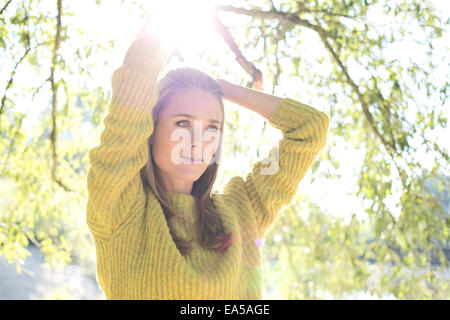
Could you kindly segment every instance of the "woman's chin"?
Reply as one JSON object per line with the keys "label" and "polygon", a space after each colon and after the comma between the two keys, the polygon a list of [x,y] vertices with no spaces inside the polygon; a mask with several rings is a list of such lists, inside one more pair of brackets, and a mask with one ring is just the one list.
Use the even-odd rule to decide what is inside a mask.
{"label": "woman's chin", "polygon": [[206,168],[204,168],[198,165],[181,165],[176,169],[177,175],[176,173],[177,178],[190,181],[195,181],[199,179],[204,172]]}

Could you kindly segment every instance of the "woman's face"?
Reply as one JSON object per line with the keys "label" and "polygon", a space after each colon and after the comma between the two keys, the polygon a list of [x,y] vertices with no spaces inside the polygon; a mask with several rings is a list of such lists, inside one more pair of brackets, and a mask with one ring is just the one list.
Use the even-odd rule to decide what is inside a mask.
{"label": "woman's face", "polygon": [[177,92],[171,95],[165,106],[161,111],[152,138],[152,152],[155,163],[164,182],[171,181],[170,185],[177,184],[189,184],[194,182],[204,173],[211,161],[214,154],[217,150],[219,144],[221,123],[223,119],[221,104],[214,95],[198,88],[192,88]]}

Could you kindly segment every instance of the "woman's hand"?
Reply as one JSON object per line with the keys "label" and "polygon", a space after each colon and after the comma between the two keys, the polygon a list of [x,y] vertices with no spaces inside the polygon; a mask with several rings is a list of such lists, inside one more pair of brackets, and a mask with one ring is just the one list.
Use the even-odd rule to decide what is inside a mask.
{"label": "woman's hand", "polygon": [[162,38],[158,35],[158,33],[153,30],[154,28],[153,17],[153,13],[150,13],[147,17],[145,21],[143,26],[141,28],[138,35],[135,40],[139,40],[146,37],[150,37],[152,37],[150,36]]}
{"label": "woman's hand", "polygon": [[[168,43],[155,28],[153,19],[154,13],[151,13],[145,20],[144,24],[141,28],[137,37],[133,40],[128,49],[124,59],[124,65],[133,65],[134,68],[144,69],[155,64],[155,60],[157,60],[156,64],[163,64],[173,51],[173,50]],[[158,66],[159,69],[162,66]]]}
{"label": "woman's hand", "polygon": [[233,84],[223,79],[216,79],[222,90],[224,97],[224,99],[229,100],[231,100],[232,96],[233,86]]}
{"label": "woman's hand", "polygon": [[171,53],[174,51],[174,47],[173,47],[168,39],[166,39],[157,31],[157,27],[153,18],[156,13],[152,12],[147,17],[137,36],[132,43],[132,45],[135,43],[147,42],[148,43],[157,44],[156,47],[163,48],[166,52]]}
{"label": "woman's hand", "polygon": [[224,95],[224,99],[228,100],[235,104],[242,106],[259,114],[266,119],[269,119],[274,112],[278,107],[283,98],[261,92],[260,91],[248,88],[234,84],[222,79],[216,79],[220,86]]}

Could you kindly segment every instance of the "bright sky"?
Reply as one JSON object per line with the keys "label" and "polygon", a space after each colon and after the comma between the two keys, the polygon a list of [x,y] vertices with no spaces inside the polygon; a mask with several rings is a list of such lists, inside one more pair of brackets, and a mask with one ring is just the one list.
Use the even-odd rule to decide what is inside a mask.
{"label": "bright sky", "polygon": [[[70,5],[74,11],[73,19],[65,21],[72,36],[71,41],[75,46],[86,41],[83,36],[76,36],[70,29],[80,26],[89,31],[88,38],[107,39],[117,39],[116,45],[107,56],[108,66],[98,66],[97,78],[91,80],[109,87],[112,70],[121,64],[125,52],[130,42],[140,29],[143,21],[139,12],[127,12],[121,4],[121,0],[102,1],[102,8],[86,1],[72,1]],[[234,70],[242,74],[241,68],[234,59],[224,54],[229,50],[220,36],[216,34],[209,21],[199,13],[206,15],[209,2],[197,0],[203,10],[186,5],[187,1],[179,2],[178,10],[172,10],[174,1],[166,1],[148,2],[149,6],[160,4],[170,15],[158,15],[157,20],[166,37],[172,39],[178,34],[177,46],[186,54],[186,65],[206,71],[196,52],[204,51],[218,58],[221,63],[216,72],[223,72],[227,69]],[[348,217],[350,213],[363,212],[360,201],[348,194],[356,190],[356,179],[362,160],[362,153],[353,149],[350,144],[340,138],[329,135],[327,148],[332,148],[332,155],[340,159],[339,173],[345,178],[334,181],[316,176],[317,183],[310,184],[311,170],[303,179],[298,190],[309,195],[326,210],[335,214]],[[318,88],[311,87],[295,78],[284,75],[280,95],[292,97],[300,96],[301,101],[329,114],[329,107],[326,102],[314,98]],[[437,70],[434,76],[441,79],[448,79],[448,52],[443,49],[450,42],[449,31],[436,45],[436,56],[444,61],[443,68]],[[28,128],[33,123],[37,115],[47,103],[49,96],[41,95],[34,102],[35,107],[30,107],[30,101],[23,98],[21,110],[29,112]],[[316,37],[305,32],[308,50],[302,50],[303,55],[314,55],[317,50],[323,50]],[[228,26],[238,27],[249,18],[236,15],[223,15],[223,22]],[[447,149],[450,149],[450,139],[441,138],[448,135],[448,130],[434,133],[440,136],[439,143]],[[192,15],[197,16],[181,28],[173,29],[172,20],[180,21]],[[38,82],[39,78],[33,79],[32,73],[21,73],[15,83],[34,81]],[[235,163],[227,159],[226,166],[244,165],[247,172],[250,168],[250,163],[244,159],[236,159]],[[436,6],[445,12],[450,13],[450,1],[436,1]],[[407,47],[399,47],[391,54],[401,56],[408,56],[411,49]],[[278,131],[270,127],[266,129],[267,136],[282,137]],[[271,81],[265,81],[264,91],[271,92]],[[424,167],[431,167],[430,159],[423,155]],[[254,114],[243,109],[242,116],[249,119]],[[417,97],[428,103],[437,104],[439,101],[428,101],[418,93]],[[288,61],[282,61],[284,70],[289,70],[290,66]],[[379,17],[379,26],[386,25],[385,17]],[[181,66],[174,63],[165,67],[169,69]],[[263,147],[263,156],[272,146]],[[229,80],[237,83],[242,79],[237,77]],[[238,37],[243,37],[245,33],[236,33]],[[392,208],[395,216],[396,212],[393,201]],[[252,133],[260,132],[258,126]],[[227,102],[230,108],[236,107]],[[324,72],[328,72],[324,63]],[[93,145],[99,141],[92,141]],[[250,61],[252,56],[248,54]]]}

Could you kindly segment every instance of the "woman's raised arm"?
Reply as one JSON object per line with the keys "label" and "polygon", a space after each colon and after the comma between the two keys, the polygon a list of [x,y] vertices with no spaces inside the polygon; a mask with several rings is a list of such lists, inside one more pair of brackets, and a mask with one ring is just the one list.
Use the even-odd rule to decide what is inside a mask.
{"label": "woman's raised arm", "polygon": [[139,172],[148,160],[149,155],[147,141],[153,130],[153,122],[151,112],[158,98],[157,78],[170,53],[157,35],[148,32],[144,26],[137,38],[133,41],[126,54],[122,66],[112,74],[112,97],[109,109],[109,113],[104,120],[105,128],[100,137],[100,145],[94,148],[89,152],[90,160],[90,167],[87,179],[88,196],[87,211],[87,223],[93,233],[104,238],[111,236],[117,226],[128,217],[141,185]]}
{"label": "woman's raised arm", "polygon": [[229,83],[221,79],[220,83],[224,93],[224,98],[258,113],[267,119],[272,126],[281,130],[283,137],[279,142],[279,146],[273,148],[270,155],[265,159],[256,162],[245,178],[238,176],[232,177],[224,188],[224,194],[231,197],[241,198],[242,194],[246,194],[252,206],[259,238],[262,238],[267,230],[274,222],[281,208],[291,202],[297,191],[298,186],[318,154],[325,145],[329,123],[329,117],[323,112],[289,98],[281,98]]}

